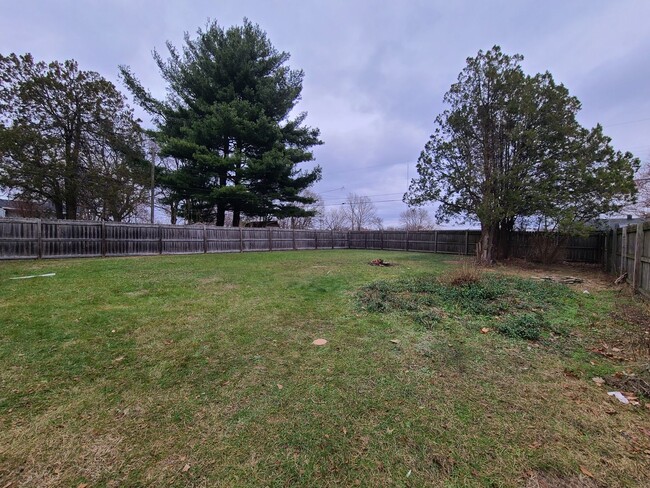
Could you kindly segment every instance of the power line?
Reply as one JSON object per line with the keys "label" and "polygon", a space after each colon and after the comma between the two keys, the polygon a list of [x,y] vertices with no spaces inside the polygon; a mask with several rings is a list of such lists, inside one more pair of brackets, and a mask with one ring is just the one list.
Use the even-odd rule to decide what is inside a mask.
{"label": "power line", "polygon": [[[368,201],[363,203],[369,203],[374,204],[378,203],[397,202],[402,202],[402,199],[387,199],[389,200],[384,200]],[[327,207],[340,206],[347,205],[351,205],[347,202],[343,202],[339,203],[325,204],[322,206]]]}
{"label": "power line", "polygon": [[331,190],[321,191],[320,194],[324,193],[328,193],[345,189],[345,186],[341,186],[340,188],[336,188]]}
{"label": "power line", "polygon": [[604,128],[605,127],[611,127],[641,122],[650,121],[650,117],[646,118],[619,122],[607,124],[602,124]]}

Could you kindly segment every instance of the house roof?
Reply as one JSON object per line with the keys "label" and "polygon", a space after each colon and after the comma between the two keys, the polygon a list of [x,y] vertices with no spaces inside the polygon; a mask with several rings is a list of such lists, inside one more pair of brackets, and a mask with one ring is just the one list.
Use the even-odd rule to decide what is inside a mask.
{"label": "house roof", "polygon": [[0,199],[0,208],[15,208],[16,203],[21,203],[16,201],[4,199]]}

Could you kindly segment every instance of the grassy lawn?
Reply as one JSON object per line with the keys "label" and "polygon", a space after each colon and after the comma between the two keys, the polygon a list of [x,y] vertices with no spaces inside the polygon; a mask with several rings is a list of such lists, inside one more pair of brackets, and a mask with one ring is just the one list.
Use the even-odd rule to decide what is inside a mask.
{"label": "grassy lawn", "polygon": [[[585,486],[650,486],[650,412],[643,397],[639,406],[621,404],[590,379],[650,369],[645,332],[648,308],[625,294],[602,286],[583,294],[582,288],[535,282],[518,277],[487,279],[486,285],[467,292],[437,282],[459,264],[441,255],[369,251],[311,251],[300,252],[15,262],[0,263],[0,486],[445,486],[543,486],[543,480],[581,483]],[[387,269],[367,265],[377,256],[398,264]],[[13,281],[9,277],[52,272],[55,276]],[[537,340],[524,340],[519,332],[533,326]],[[310,343],[322,337],[329,342],[320,348]]]}

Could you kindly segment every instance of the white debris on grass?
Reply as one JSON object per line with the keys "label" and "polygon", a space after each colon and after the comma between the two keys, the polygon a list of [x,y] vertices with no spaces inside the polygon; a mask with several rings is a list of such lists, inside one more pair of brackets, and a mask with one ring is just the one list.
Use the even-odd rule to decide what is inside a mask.
{"label": "white debris on grass", "polygon": [[56,273],[45,273],[47,274],[36,275],[32,275],[16,277],[8,278],[12,280],[16,280],[29,279],[39,277],[51,277],[56,275]]}
{"label": "white debris on grass", "polygon": [[612,396],[619,400],[621,403],[625,404],[629,404],[629,401],[621,392],[617,391],[611,391],[613,392],[608,392],[608,395]]}

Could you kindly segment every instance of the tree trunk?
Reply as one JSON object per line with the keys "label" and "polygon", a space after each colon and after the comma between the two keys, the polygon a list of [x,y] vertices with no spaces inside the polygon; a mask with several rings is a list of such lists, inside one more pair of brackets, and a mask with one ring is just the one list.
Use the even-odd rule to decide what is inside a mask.
{"label": "tree trunk", "polygon": [[61,220],[65,218],[63,202],[59,201],[54,201],[53,203],[55,208],[56,218]]}
{"label": "tree trunk", "polygon": [[489,225],[482,225],[481,236],[477,248],[477,258],[480,264],[491,265],[495,263],[498,251],[497,239],[498,231],[498,224],[493,224]]}
{"label": "tree trunk", "polygon": [[499,223],[498,238],[498,252],[497,259],[507,259],[510,257],[511,247],[511,240],[515,222],[514,218],[508,218],[503,220]]}
{"label": "tree trunk", "polygon": [[225,225],[225,209],[224,205],[220,203],[221,204],[217,204],[217,212],[216,225],[222,227]]}
{"label": "tree trunk", "polygon": [[[225,206],[225,202],[217,202],[217,214],[216,225],[222,227],[225,225],[225,213],[226,209]],[[219,177],[219,186],[224,188],[227,184],[227,174],[220,174]]]}
{"label": "tree trunk", "polygon": [[241,213],[239,209],[234,209],[233,212],[232,226],[235,227],[239,227],[240,225]]}
{"label": "tree trunk", "polygon": [[70,185],[74,188],[66,189],[67,194],[65,200],[65,219],[70,220],[77,220],[77,193],[74,187],[77,185]]}
{"label": "tree trunk", "polygon": [[170,204],[170,220],[172,225],[176,225],[177,221],[177,213],[178,203],[172,201]]}

